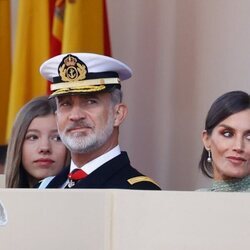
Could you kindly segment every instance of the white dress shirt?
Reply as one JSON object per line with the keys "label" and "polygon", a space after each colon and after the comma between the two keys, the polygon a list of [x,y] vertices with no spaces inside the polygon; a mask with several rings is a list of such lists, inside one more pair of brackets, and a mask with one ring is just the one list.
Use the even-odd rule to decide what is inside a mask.
{"label": "white dress shirt", "polygon": [[[91,161],[80,167],[82,170],[89,175],[90,174],[95,170],[97,169],[105,163],[122,153],[121,152],[119,145],[118,145],[112,149],[104,154]],[[50,182],[55,176],[52,176],[48,177],[43,180],[42,181],[38,189],[45,189]],[[76,166],[72,160],[71,159],[70,170],[70,174],[74,169],[79,168],[79,167]],[[62,186],[61,188],[63,188],[68,185],[69,181],[68,179]]]}

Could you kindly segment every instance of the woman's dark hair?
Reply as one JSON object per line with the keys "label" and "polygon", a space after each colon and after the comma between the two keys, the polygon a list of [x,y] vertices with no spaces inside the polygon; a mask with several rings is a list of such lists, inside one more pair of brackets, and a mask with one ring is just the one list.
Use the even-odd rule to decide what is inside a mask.
{"label": "woman's dark hair", "polygon": [[[208,112],[205,123],[205,129],[208,135],[211,135],[214,128],[222,121],[234,114],[250,108],[250,96],[248,93],[241,91],[232,91],[224,94],[215,100]],[[201,169],[203,174],[209,178],[213,178],[213,168],[211,163],[207,161],[208,153],[204,146],[199,165],[200,169]]]}

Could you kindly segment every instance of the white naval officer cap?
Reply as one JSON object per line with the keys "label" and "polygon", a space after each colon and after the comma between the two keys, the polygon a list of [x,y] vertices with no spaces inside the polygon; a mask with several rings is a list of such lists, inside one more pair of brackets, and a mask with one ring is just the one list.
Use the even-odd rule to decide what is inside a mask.
{"label": "white naval officer cap", "polygon": [[69,54],[62,54],[49,59],[41,65],[40,70],[41,75],[46,79],[51,82],[50,88],[51,94],[49,98],[62,95],[75,94],[80,94],[104,91],[110,91],[115,88],[121,88],[120,82],[124,80],[129,79],[132,75],[132,70],[125,64],[120,61],[108,56],[90,53],[71,53]]}

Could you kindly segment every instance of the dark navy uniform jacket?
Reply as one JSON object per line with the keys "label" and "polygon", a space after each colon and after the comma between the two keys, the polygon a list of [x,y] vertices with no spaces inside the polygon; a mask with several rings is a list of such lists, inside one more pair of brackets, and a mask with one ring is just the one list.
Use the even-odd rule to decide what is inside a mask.
{"label": "dark navy uniform jacket", "polygon": [[[160,190],[160,188],[152,179],[148,177],[143,175],[138,171],[131,166],[128,156],[126,152],[120,152],[122,153],[104,164],[98,168],[85,178],[77,182],[72,188],[94,188],[101,189],[105,188],[124,189],[147,190]],[[46,188],[60,188],[67,180],[70,169],[70,167],[65,167],[58,175],[53,178]]]}

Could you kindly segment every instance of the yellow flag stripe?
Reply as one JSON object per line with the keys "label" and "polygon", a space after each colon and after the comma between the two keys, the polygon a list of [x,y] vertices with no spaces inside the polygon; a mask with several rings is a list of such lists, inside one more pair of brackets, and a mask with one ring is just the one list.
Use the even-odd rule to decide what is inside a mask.
{"label": "yellow flag stripe", "polygon": [[64,16],[64,27],[63,40],[62,51],[66,53],[69,52],[89,52],[103,54],[104,52],[103,16],[103,0],[92,0],[90,1],[67,1]]}
{"label": "yellow flag stripe", "polygon": [[19,1],[16,33],[13,64],[12,69],[10,92],[10,99],[8,113],[8,123],[7,138],[9,138],[15,117],[20,108],[29,100],[36,96],[46,94],[46,81],[40,76],[39,69],[41,63],[49,57],[49,10],[48,1],[40,1],[27,0],[23,1]]}
{"label": "yellow flag stripe", "polygon": [[11,55],[10,50],[11,50],[10,46],[11,42],[10,33],[10,0],[0,0],[0,53],[1,57],[0,61],[1,77],[1,85],[0,98],[1,102],[0,109],[0,144],[6,144],[5,132],[6,134],[7,114],[9,98],[10,81],[11,65]]}

